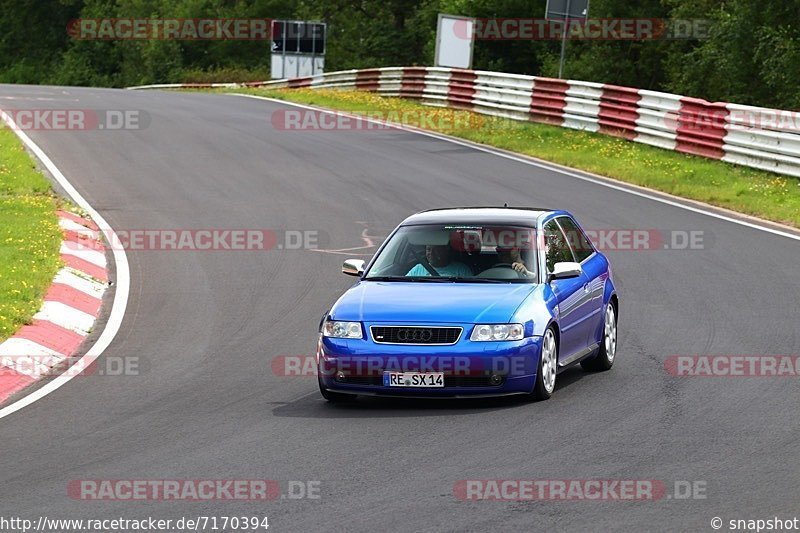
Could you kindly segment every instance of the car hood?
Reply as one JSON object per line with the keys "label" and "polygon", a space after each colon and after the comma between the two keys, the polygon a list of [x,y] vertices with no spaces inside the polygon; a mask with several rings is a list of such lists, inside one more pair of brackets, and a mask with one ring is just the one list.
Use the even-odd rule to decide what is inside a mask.
{"label": "car hood", "polygon": [[496,284],[417,282],[382,282],[362,281],[347,291],[337,302],[331,312],[331,317],[336,320],[372,322],[419,323],[505,323],[511,319],[515,311],[535,288],[536,284]]}

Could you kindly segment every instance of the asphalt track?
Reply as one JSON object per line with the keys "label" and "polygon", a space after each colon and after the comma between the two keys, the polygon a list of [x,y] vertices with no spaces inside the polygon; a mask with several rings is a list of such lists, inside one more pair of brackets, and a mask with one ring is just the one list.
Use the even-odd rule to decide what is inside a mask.
{"label": "asphalt track", "polygon": [[[704,231],[704,250],[610,251],[621,299],[621,328],[617,364],[609,373],[585,374],[578,369],[561,375],[553,399],[539,404],[510,399],[457,402],[414,402],[368,399],[351,406],[332,406],[320,399],[314,378],[275,376],[270,367],[274,356],[313,354],[319,317],[353,280],[339,274],[343,255],[311,251],[227,252],[128,251],[132,289],[122,328],[104,356],[140,358],[146,371],[137,376],[76,378],[47,397],[0,421],[0,516],[83,518],[268,515],[273,531],[396,530],[711,531],[709,519],[792,517],[798,514],[800,388],[796,378],[675,378],[663,369],[671,354],[799,354],[800,242],[440,140],[403,131],[345,132],[289,132],[273,129],[268,116],[282,104],[222,95],[14,86],[0,86],[0,107],[126,109],[146,110],[152,122],[140,131],[33,131],[28,134],[115,229],[167,228],[274,228],[322,230],[329,250],[363,246],[362,230],[380,239],[409,213],[438,206],[511,204],[560,207],[572,211],[586,227]],[[82,479],[187,479],[321,480],[321,499],[260,502],[75,501],[67,496],[67,482]],[[624,502],[614,501],[466,502],[455,499],[452,486],[460,479],[642,479],[703,481],[707,499]]]}

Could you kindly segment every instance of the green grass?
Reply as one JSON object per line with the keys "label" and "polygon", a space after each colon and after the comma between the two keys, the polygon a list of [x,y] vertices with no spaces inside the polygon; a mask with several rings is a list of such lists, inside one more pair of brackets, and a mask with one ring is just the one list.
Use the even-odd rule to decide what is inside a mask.
{"label": "green grass", "polygon": [[466,111],[431,107],[399,98],[383,98],[371,92],[316,89],[270,90],[247,88],[235,91],[351,112],[386,114],[389,120],[397,116],[403,117],[408,125],[416,126],[423,122],[426,128],[487,145],[493,146],[657,190],[800,228],[800,180],[772,173],[657,148],[613,137],[541,124],[490,117]]}
{"label": "green grass", "polygon": [[57,200],[47,179],[37,171],[33,162],[14,133],[6,127],[0,127],[0,342],[13,334],[18,328],[27,323],[42,305],[42,300],[60,265],[59,252],[61,233],[55,213]]}

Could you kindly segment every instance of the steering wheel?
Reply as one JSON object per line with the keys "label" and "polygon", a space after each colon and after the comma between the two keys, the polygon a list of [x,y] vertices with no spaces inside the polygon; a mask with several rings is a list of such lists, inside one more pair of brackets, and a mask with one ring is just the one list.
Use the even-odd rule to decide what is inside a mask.
{"label": "steering wheel", "polygon": [[513,265],[510,263],[496,263],[490,268],[507,268],[512,269],[516,273],[519,278],[527,278],[527,277],[524,273],[520,272],[513,268]]}

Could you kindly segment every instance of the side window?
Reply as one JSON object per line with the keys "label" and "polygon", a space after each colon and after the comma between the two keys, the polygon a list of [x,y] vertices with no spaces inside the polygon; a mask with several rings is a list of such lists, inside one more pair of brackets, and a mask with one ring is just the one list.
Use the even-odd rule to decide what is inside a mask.
{"label": "side window", "polygon": [[567,241],[574,253],[577,262],[582,262],[592,254],[594,250],[591,244],[583,232],[571,218],[567,217],[559,217],[557,220],[566,235]]}
{"label": "side window", "polygon": [[548,272],[552,272],[555,264],[561,262],[573,262],[575,259],[569,247],[566,237],[554,219],[545,224],[543,228],[546,259],[546,264]]}

